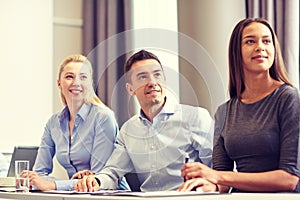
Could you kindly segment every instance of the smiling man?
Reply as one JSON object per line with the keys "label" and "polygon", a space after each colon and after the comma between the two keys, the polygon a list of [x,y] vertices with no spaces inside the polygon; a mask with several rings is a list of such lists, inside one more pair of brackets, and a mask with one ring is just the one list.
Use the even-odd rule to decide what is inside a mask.
{"label": "smiling man", "polygon": [[177,190],[184,180],[180,175],[180,169],[188,157],[190,162],[200,162],[209,166],[211,165],[212,144],[213,136],[212,120],[207,110],[202,108],[179,104],[175,104],[167,100],[165,84],[166,78],[162,66],[158,58],[150,52],[141,50],[130,57],[125,65],[126,87],[129,94],[136,97],[141,107],[140,113],[134,116],[124,123],[118,136],[115,150],[103,169],[94,176],[86,176],[74,186],[77,191],[95,191],[99,189],[115,189],[123,176],[129,173],[136,173],[139,181],[141,191]]}

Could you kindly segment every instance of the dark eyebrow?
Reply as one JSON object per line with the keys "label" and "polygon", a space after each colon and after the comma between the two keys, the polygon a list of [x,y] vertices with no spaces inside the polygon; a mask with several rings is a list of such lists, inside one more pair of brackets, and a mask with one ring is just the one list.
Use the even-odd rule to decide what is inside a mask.
{"label": "dark eyebrow", "polygon": [[[145,75],[149,73],[147,72],[139,72],[141,73],[137,73],[136,76]],[[151,72],[152,73],[162,72],[162,70],[161,69],[157,69]]]}
{"label": "dark eyebrow", "polygon": [[[253,35],[248,35],[244,37],[241,39],[255,38],[257,37]],[[266,35],[262,36],[264,38],[268,38],[273,36],[270,35]]]}
{"label": "dark eyebrow", "polygon": [[147,72],[139,72],[141,73],[137,73],[136,76],[138,76],[148,74]]}

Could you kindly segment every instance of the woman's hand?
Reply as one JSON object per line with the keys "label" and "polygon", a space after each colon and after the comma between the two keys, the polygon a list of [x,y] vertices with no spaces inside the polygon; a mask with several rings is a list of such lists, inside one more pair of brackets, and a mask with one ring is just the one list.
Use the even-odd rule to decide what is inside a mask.
{"label": "woman's hand", "polygon": [[218,184],[219,176],[219,175],[218,171],[214,170],[207,166],[198,162],[194,162],[190,163],[185,163],[181,169],[181,176],[188,180],[195,178],[201,178],[205,179],[214,184]]}
{"label": "woman's hand", "polygon": [[190,191],[195,190],[199,192],[213,192],[218,191],[218,189],[217,185],[210,182],[205,179],[201,178],[196,178],[188,180],[181,185],[177,191]]}
{"label": "woman's hand", "polygon": [[51,181],[44,180],[38,173],[31,171],[29,171],[29,179],[30,187],[34,186],[38,189],[42,191],[56,190],[56,186],[55,182]]}
{"label": "woman's hand", "polygon": [[85,176],[92,175],[94,174],[93,171],[89,170],[83,170],[79,171],[77,173],[73,174],[72,178],[70,179],[81,179]]}

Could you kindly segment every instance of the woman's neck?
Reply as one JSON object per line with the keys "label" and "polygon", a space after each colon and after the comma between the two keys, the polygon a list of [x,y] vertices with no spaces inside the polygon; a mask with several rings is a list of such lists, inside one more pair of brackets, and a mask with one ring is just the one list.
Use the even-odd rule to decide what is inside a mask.
{"label": "woman's neck", "polygon": [[245,103],[253,103],[262,99],[271,93],[278,87],[284,83],[282,83],[273,79],[269,76],[266,77],[261,77],[249,78],[245,78],[245,90],[243,91],[241,101]]}
{"label": "woman's neck", "polygon": [[69,111],[70,115],[70,121],[74,121],[76,116],[83,104],[83,102],[78,103],[76,102],[72,102],[67,104],[68,106]]}
{"label": "woman's neck", "polygon": [[68,105],[69,113],[70,113],[69,126],[70,140],[73,134],[73,130],[76,116],[81,107],[82,107],[83,103],[75,103],[74,102],[66,104]]}

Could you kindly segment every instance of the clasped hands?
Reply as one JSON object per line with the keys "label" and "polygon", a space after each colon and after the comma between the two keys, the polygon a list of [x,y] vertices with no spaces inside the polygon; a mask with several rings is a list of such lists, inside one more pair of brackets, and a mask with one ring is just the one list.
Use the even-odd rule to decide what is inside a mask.
{"label": "clasped hands", "polygon": [[92,175],[87,175],[89,176],[84,176],[82,179],[75,183],[74,188],[77,192],[91,192],[98,191],[100,187],[100,186],[97,181],[95,177]]}
{"label": "clasped hands", "polygon": [[74,188],[76,191],[81,192],[91,192],[99,190],[100,187],[94,176],[93,177],[94,173],[90,170],[82,170],[82,171],[75,173],[72,177],[72,179],[82,179],[75,183]]}

